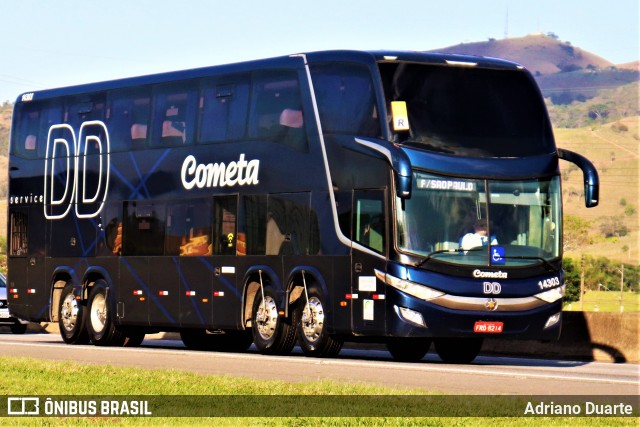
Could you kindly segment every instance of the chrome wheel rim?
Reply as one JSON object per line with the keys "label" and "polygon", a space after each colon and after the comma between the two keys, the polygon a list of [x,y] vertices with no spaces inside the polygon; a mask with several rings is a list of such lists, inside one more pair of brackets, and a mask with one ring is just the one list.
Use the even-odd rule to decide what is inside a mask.
{"label": "chrome wheel rim", "polygon": [[303,310],[301,320],[302,330],[307,341],[311,343],[318,341],[323,331],[324,321],[324,313],[321,301],[316,297],[310,297]]}
{"label": "chrome wheel rim", "polygon": [[103,331],[106,321],[107,311],[106,300],[103,294],[99,293],[100,294],[96,294],[92,301],[90,313],[90,320],[92,328],[94,332],[99,333]]}
{"label": "chrome wheel rim", "polygon": [[62,303],[61,312],[61,316],[63,328],[67,331],[70,332],[74,331],[77,325],[78,311],[79,310],[77,301],[74,294],[70,292],[64,299]]}
{"label": "chrome wheel rim", "polygon": [[261,338],[265,340],[271,339],[275,333],[278,317],[278,313],[276,304],[272,297],[268,296],[265,296],[264,300],[260,303],[256,312],[256,323],[258,332]]}

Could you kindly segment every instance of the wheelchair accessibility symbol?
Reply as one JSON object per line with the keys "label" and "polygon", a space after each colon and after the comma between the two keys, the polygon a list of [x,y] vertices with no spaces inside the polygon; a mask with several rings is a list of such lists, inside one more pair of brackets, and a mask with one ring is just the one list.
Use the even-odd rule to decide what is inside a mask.
{"label": "wheelchair accessibility symbol", "polygon": [[500,265],[504,265],[505,263],[505,252],[504,247],[496,246],[491,248],[491,264]]}

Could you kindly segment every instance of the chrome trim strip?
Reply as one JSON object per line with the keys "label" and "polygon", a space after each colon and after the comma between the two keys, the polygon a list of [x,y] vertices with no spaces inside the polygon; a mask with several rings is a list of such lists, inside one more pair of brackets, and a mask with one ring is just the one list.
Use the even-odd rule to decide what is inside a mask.
{"label": "chrome trim strip", "polygon": [[314,115],[318,131],[322,154],[328,186],[328,191],[331,203],[334,227],[338,239],[345,245],[384,260],[387,259],[382,255],[350,239],[343,234],[339,226],[336,202],[333,187],[333,183],[330,172],[323,134],[319,114],[314,88],[307,59],[305,54],[296,54],[289,57],[299,57],[303,59],[312,101]]}

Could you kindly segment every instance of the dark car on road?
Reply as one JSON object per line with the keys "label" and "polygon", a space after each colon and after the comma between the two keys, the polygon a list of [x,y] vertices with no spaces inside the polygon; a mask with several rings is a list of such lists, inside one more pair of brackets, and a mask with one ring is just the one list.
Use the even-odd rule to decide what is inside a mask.
{"label": "dark car on road", "polygon": [[12,333],[17,334],[24,334],[27,329],[28,322],[17,318],[11,315],[8,308],[8,301],[6,281],[6,277],[0,272],[0,326],[9,326]]}

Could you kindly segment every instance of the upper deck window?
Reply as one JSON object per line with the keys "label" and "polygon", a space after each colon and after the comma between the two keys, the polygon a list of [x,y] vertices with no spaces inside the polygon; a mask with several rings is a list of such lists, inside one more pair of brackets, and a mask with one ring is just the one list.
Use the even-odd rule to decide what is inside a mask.
{"label": "upper deck window", "polygon": [[11,154],[26,158],[43,158],[45,153],[49,127],[62,121],[62,108],[59,104],[53,103],[38,103],[36,104],[24,104],[16,109],[15,113],[19,117],[12,141]]}
{"label": "upper deck window", "polygon": [[259,72],[254,75],[252,101],[250,119],[249,134],[250,138],[263,139],[284,144],[300,151],[307,151],[308,147],[302,103],[297,73],[294,71]]}
{"label": "upper deck window", "polygon": [[148,139],[151,107],[151,101],[150,94],[148,89],[138,89],[136,90],[126,90],[115,92],[110,99],[110,108],[107,115],[108,126],[110,130],[111,146],[112,151],[127,150],[131,148],[140,148],[144,147]]}
{"label": "upper deck window", "polygon": [[374,137],[379,137],[381,132],[375,100],[375,95],[370,73],[367,67],[361,65],[344,63],[322,63],[312,65],[311,70],[316,98],[323,132],[328,134],[337,133]]}
{"label": "upper deck window", "polygon": [[154,122],[154,145],[166,146],[177,145],[184,145],[193,143],[196,125],[197,91],[195,87],[189,84],[181,83],[175,83],[161,88],[155,93],[154,100],[155,105]]}
{"label": "upper deck window", "polygon": [[402,101],[406,104],[409,130],[398,130],[392,136],[396,142],[416,146],[428,150],[448,154],[478,157],[516,157],[552,153],[555,149],[544,104],[531,77],[523,71],[441,66],[410,63],[381,63],[380,68],[389,114],[391,101]]}
{"label": "upper deck window", "polygon": [[200,101],[200,119],[199,142],[204,143],[221,142],[240,139],[244,137],[246,128],[249,98],[250,82],[248,76],[237,76],[233,78],[223,79],[219,81],[205,82]]}

